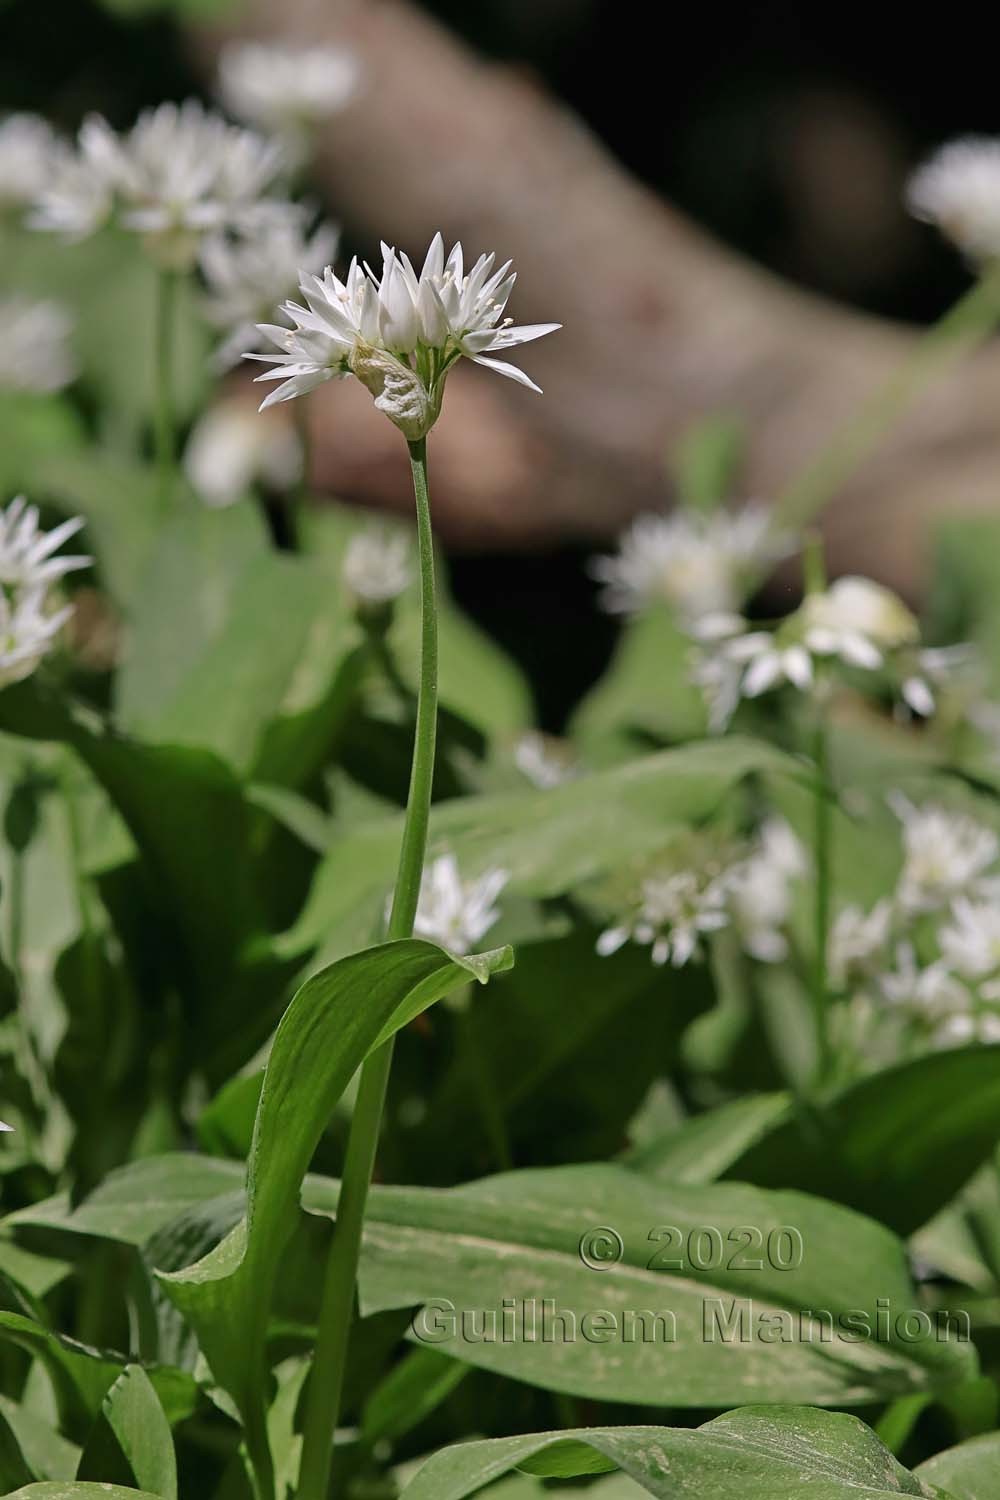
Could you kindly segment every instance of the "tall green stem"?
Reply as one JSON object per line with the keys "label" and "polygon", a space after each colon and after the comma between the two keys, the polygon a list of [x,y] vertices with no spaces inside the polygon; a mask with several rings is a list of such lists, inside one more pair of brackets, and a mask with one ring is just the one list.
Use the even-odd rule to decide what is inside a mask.
{"label": "tall green stem", "polygon": [[163,269],[158,274],[155,340],[155,409],[154,418],[155,450],[160,503],[165,508],[171,501],[176,459],[176,441],[173,393],[173,365],[176,303],[179,278],[177,271]]}
{"label": "tall green stem", "polygon": [[775,527],[796,529],[814,519],[918,394],[967,351],[993,331],[1000,317],[1000,265],[991,267],[961,299],[917,343],[913,354],[835,435],[809,466],[789,484],[775,505]]}
{"label": "tall green stem", "polygon": [[813,999],[817,1045],[816,1080],[821,1085],[828,1077],[831,1059],[829,1028],[829,988],[827,966],[830,920],[832,833],[832,810],[828,734],[823,707],[819,706],[814,736],[813,753],[815,772],[813,847],[815,866],[814,899],[814,932],[815,950],[813,980]]}
{"label": "tall green stem", "polygon": [[[370,1056],[363,1066],[347,1148],[334,1233],[323,1287],[314,1360],[307,1392],[298,1493],[299,1500],[326,1500],[332,1463],[334,1434],[339,1415],[350,1329],[354,1311],[356,1281],[364,1216],[377,1146],[393,1048],[391,1040]],[[427,839],[433,775],[437,716],[437,630],[432,533],[427,483],[426,438],[409,444],[416,507],[421,586],[421,659],[415,737],[407,806],[388,932],[390,941],[411,936],[419,895]]]}

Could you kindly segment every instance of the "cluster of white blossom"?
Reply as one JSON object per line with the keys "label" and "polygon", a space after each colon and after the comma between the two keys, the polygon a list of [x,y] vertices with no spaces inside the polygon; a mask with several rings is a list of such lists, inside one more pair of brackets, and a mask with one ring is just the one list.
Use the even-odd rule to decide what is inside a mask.
{"label": "cluster of white blossom", "polygon": [[385,608],[406,591],[413,579],[412,546],[409,536],[400,529],[372,525],[352,537],[346,549],[341,569],[341,579],[347,593],[361,610]]}
{"label": "cluster of white blossom", "polygon": [[840,911],[831,929],[827,958],[830,981],[837,989],[885,1002],[938,1045],[953,1045],[970,1039],[1000,1041],[1000,837],[969,815],[934,805],[918,807],[900,793],[890,795],[890,804],[901,821],[903,860],[895,890],[867,911],[853,904]]}
{"label": "cluster of white blossom", "polygon": [[414,935],[434,942],[459,956],[471,953],[500,917],[497,899],[509,880],[508,872],[499,868],[489,869],[477,878],[463,879],[455,855],[446,852],[428,863],[423,871],[418,907],[414,923]]}
{"label": "cluster of white blossom", "polygon": [[597,953],[607,957],[630,941],[650,947],[653,964],[680,967],[701,955],[703,936],[730,926],[737,934],[744,951],[761,962],[780,962],[789,951],[785,929],[790,915],[794,882],[806,872],[808,857],[789,825],[780,818],[769,818],[750,847],[708,848],[701,857],[684,850],[680,857],[646,872],[614,923],[602,931],[597,941]]}
{"label": "cluster of white blossom", "polygon": [[791,551],[791,539],[776,530],[768,507],[752,502],[737,512],[680,510],[672,514],[645,514],[637,517],[620,537],[618,553],[594,558],[590,572],[603,586],[600,603],[611,613],[636,614],[658,604],[668,604],[684,627],[696,630],[705,617],[732,614],[743,605],[748,587],[753,587],[772,564]]}
{"label": "cluster of white blossom", "polygon": [[968,646],[922,649],[918,621],[898,596],[885,587],[863,577],[846,576],[821,591],[808,593],[799,608],[772,629],[754,629],[741,616],[721,613],[704,616],[694,632],[697,640],[691,667],[692,679],[702,688],[708,706],[710,727],[717,732],[726,729],[739,703],[788,684],[804,693],[821,692],[828,682],[828,669],[839,666],[864,673],[878,673],[889,681],[899,701],[915,714],[926,717],[935,711],[938,692],[970,654]]}
{"label": "cluster of white blossom", "polygon": [[84,524],[82,518],[69,519],[47,533],[40,529],[37,507],[27,505],[23,497],[16,498],[0,514],[0,688],[29,676],[55,643],[56,638],[72,612],[72,605],[60,605],[52,598],[52,590],[67,573],[89,565],[91,558],[80,555],[55,555],[64,542],[77,533]]}
{"label": "cluster of white blossom", "polygon": [[194,491],[206,505],[212,508],[223,508],[244,499],[258,483],[278,492],[287,492],[301,479],[304,457],[302,443],[293,425],[287,422],[262,420],[252,407],[239,398],[228,398],[212,407],[198,420],[188,440],[183,459],[185,473]]}
{"label": "cluster of white blossom", "polygon": [[362,76],[359,58],[350,50],[333,46],[305,48],[275,43],[235,42],[223,49],[219,66],[219,92],[224,105],[234,117],[282,141],[289,160],[298,167],[307,159],[316,127],[345,108],[358,95]]}
{"label": "cluster of white blossom", "polygon": [[34,301],[14,295],[0,299],[0,324],[5,332],[0,351],[0,391],[50,393],[60,390],[72,382],[78,372],[71,342],[74,325],[72,315],[59,303],[49,300]]}
{"label": "cluster of white blossom", "polygon": [[446,255],[441,233],[435,235],[418,276],[409,258],[384,244],[381,276],[354,260],[342,282],[328,266],[322,277],[306,274],[299,283],[306,307],[290,301],[281,310],[295,327],[260,325],[260,331],[279,353],[248,356],[276,366],[257,378],[282,382],[263,403],[264,407],[305,394],[331,378],[354,374],[371,392],[377,405],[411,441],[424,437],[439,415],[446,376],[459,359],[466,357],[535,390],[539,389],[520,369],[493,356],[556,330],[557,324],[516,325],[503,315],[516,280],[509,261],[496,267],[494,254],[481,256],[467,273],[460,243]]}

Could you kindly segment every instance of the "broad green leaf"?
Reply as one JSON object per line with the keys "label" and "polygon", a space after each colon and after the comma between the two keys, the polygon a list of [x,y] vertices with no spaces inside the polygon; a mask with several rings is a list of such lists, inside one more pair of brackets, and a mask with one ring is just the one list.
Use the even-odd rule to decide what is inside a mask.
{"label": "broad green leaf", "polygon": [[[558,895],[665,846],[673,829],[707,819],[735,783],[755,772],[794,773],[796,763],[768,745],[734,737],[655,754],[614,769],[580,777],[546,792],[535,790],[484,797],[454,798],[435,807],[431,816],[431,855],[446,847],[456,854],[463,872],[473,876],[492,866],[509,872],[508,892],[538,898]],[[402,816],[373,822],[336,841],[320,867],[303,916],[279,943],[281,953],[298,953],[325,942],[336,932],[347,945],[368,927],[390,887]]]}
{"label": "broad green leaf", "polygon": [[473,1442],[439,1452],[427,1462],[405,1490],[403,1500],[461,1500],[516,1467],[563,1478],[618,1468],[636,1481],[645,1492],[665,1500],[853,1500],[871,1500],[900,1495],[931,1497],[935,1492],[905,1471],[864,1424],[850,1416],[788,1406],[742,1408],[692,1430],[651,1427],[597,1428]]}
{"label": "broad green leaf", "polygon": [[75,1474],[80,1451],[76,1445],[68,1441],[42,1418],[25,1406],[0,1395],[0,1412],[15,1436],[33,1477],[41,1479],[71,1479]]}
{"label": "broad green leaf", "polygon": [[176,929],[179,966],[189,992],[218,1003],[218,991],[229,982],[239,949],[257,925],[256,901],[251,886],[248,842],[249,814],[239,786],[229,769],[212,754],[195,748],[144,745],[111,732],[84,711],[45,693],[32,680],[0,691],[0,728],[31,739],[58,740],[73,748],[111,798],[139,847],[154,909]]}
{"label": "broad green leaf", "polygon": [[265,1338],[271,1294],[282,1254],[294,1225],[300,1185],[336,1102],[368,1052],[449,990],[472,979],[483,981],[512,960],[508,951],[470,959],[453,958],[429,943],[409,940],[385,944],[340,961],[306,982],[289,1005],[275,1036],[264,1080],[249,1163],[247,1219],[217,1249],[185,1272],[162,1276],[162,1283],[192,1326],[217,1379],[233,1397],[245,1420],[249,1450],[258,1462],[267,1449],[262,1402]]}
{"label": "broad green leaf", "polygon": [[725,1176],[769,1187],[800,1187],[871,1214],[904,1235],[916,1230],[949,1201],[1000,1141],[1000,1046],[978,1046],[935,1053],[870,1076],[828,1101],[820,1111],[779,1123],[730,1165]]}
{"label": "broad green leaf", "polygon": [[77,1474],[78,1479],[106,1479],[113,1474],[112,1465],[119,1454],[130,1472],[121,1475],[165,1500],[177,1500],[177,1472],[173,1441],[169,1424],[149,1377],[140,1365],[129,1364],[104,1397],[101,1416],[85,1447]]}
{"label": "broad green leaf", "polygon": [[791,1106],[790,1095],[783,1093],[770,1093],[735,1099],[702,1114],[692,1116],[671,1132],[628,1154],[627,1161],[629,1166],[655,1179],[677,1183],[706,1183],[715,1180],[769,1130],[788,1116]]}
{"label": "broad green leaf", "polygon": [[29,1467],[15,1433],[9,1424],[4,1414],[0,1410],[0,1481],[4,1486],[4,1495],[15,1487],[32,1481],[36,1476]]}
{"label": "broad green leaf", "polygon": [[[596,1165],[511,1172],[451,1190],[380,1186],[370,1195],[360,1279],[362,1313],[424,1305],[413,1322],[413,1338],[469,1363],[552,1389],[586,1397],[659,1405],[724,1407],[734,1401],[806,1398],[818,1405],[857,1404],[959,1383],[977,1372],[973,1346],[948,1336],[947,1319],[908,1342],[900,1318],[919,1305],[901,1242],[881,1226],[837,1205],[796,1193],[769,1193],[741,1185],[681,1186],[653,1183],[620,1166]],[[310,1177],[302,1198],[307,1210],[335,1213],[336,1184]]]}
{"label": "broad green leaf", "polygon": [[690,640],[680,631],[666,607],[645,612],[625,624],[609,669],[576,709],[570,724],[570,734],[592,763],[608,764],[632,756],[651,739],[661,743],[696,739],[705,733],[707,715],[701,693],[690,681],[689,661],[692,648]]}
{"label": "broad green leaf", "polygon": [[412,1430],[443,1401],[468,1374],[470,1367],[431,1348],[416,1348],[391,1369],[365,1403],[361,1423],[361,1440],[369,1449],[382,1440],[396,1440]]}
{"label": "broad green leaf", "polygon": [[995,1500],[1000,1484],[1000,1433],[994,1432],[970,1440],[936,1455],[918,1467],[915,1474],[930,1487],[937,1486],[947,1493],[947,1500]]}
{"label": "broad green leaf", "polygon": [[[723,1407],[735,1399],[785,1400],[793,1394],[823,1405],[870,1402],[958,1385],[976,1373],[973,1346],[950,1339],[947,1317],[914,1343],[900,1336],[896,1319],[919,1305],[901,1243],[881,1226],[839,1206],[799,1194],[767,1192],[737,1184],[682,1186],[649,1181],[621,1166],[598,1165],[513,1172],[450,1190],[373,1186],[367,1216],[360,1279],[362,1312],[432,1306],[418,1326],[435,1352],[541,1386],[587,1397],[650,1404]],[[17,1222],[145,1242],[173,1217],[237,1210],[231,1191],[240,1171],[234,1163],[204,1163],[199,1186],[196,1158],[161,1157],[114,1172],[91,1201],[68,1214],[57,1199],[16,1216]],[[324,1246],[302,1220],[285,1280],[294,1282],[299,1320],[315,1318]],[[582,1237],[600,1229],[621,1236],[621,1259],[592,1270],[581,1258]],[[240,1237],[230,1235],[215,1254],[183,1275],[197,1305],[197,1283],[239,1261]],[[312,1214],[335,1215],[338,1184],[310,1175],[303,1184],[302,1205]],[[554,1323],[552,1339],[529,1338],[546,1301],[573,1316],[567,1335]],[[492,1340],[484,1330],[510,1306],[522,1309],[524,1334]],[[583,1336],[583,1315],[606,1312],[614,1317],[612,1340]],[[220,1322],[227,1302],[215,1282],[202,1294],[194,1317],[209,1320],[213,1295]],[[444,1297],[456,1314],[436,1325],[432,1305]],[[782,1269],[796,1238],[801,1235],[801,1264]],[[163,1280],[180,1305],[177,1280]],[[294,1194],[285,1230],[293,1232]],[[463,1326],[463,1311],[474,1315],[475,1325]]]}
{"label": "broad green leaf", "polygon": [[56,1480],[30,1484],[8,1495],[5,1500],[161,1500],[157,1495],[130,1487],[123,1487],[116,1484],[68,1480]]}

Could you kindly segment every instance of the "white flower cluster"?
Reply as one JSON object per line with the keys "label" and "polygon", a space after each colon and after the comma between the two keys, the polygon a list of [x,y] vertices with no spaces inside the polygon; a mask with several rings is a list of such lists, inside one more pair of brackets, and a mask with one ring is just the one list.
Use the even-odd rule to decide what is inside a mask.
{"label": "white flower cluster", "polygon": [[402,530],[371,526],[353,536],[346,549],[341,570],[341,578],[346,591],[361,608],[383,608],[399,597],[409,586],[413,577],[411,540]]}
{"label": "white flower cluster", "polygon": [[0,122],[0,212],[21,211],[34,201],[41,187],[60,163],[64,148],[47,122],[39,116],[26,113],[10,114]]}
{"label": "white flower cluster", "polygon": [[189,269],[205,234],[229,230],[252,234],[270,217],[286,215],[289,206],[282,197],[271,196],[287,164],[280,143],[231,124],[193,99],[179,105],[170,102],[144,112],[130,130],[120,135],[101,116],[90,115],[81,128],[75,151],[63,150],[39,190],[30,222],[35,228],[57,232],[75,240],[88,236],[113,219],[141,236],[157,263],[171,269]]}
{"label": "white flower cluster", "polygon": [[17,497],[0,514],[0,688],[29,676],[54,644],[55,639],[72,612],[72,605],[53,608],[50,591],[66,573],[89,565],[91,558],[80,555],[56,556],[57,549],[84,526],[82,517],[66,521],[49,532],[40,530],[38,509],[27,505],[23,497]]}
{"label": "white flower cluster", "polygon": [[969,136],[947,143],[914,173],[908,185],[907,199],[910,210],[918,218],[934,225],[974,262],[985,263],[1000,257],[1000,137]]}
{"label": "white flower cluster", "polygon": [[283,382],[263,403],[264,407],[307,393],[329,379],[354,373],[373,394],[376,404],[411,441],[425,436],[439,415],[446,375],[460,358],[467,357],[536,390],[534,383],[518,368],[493,356],[556,330],[558,324],[515,325],[503,315],[516,280],[508,261],[495,269],[495,255],[482,255],[467,273],[460,243],[446,257],[442,235],[436,234],[418,276],[408,257],[384,244],[381,277],[353,260],[344,282],[328,267],[322,276],[303,275],[300,285],[306,307],[290,301],[281,309],[295,327],[260,325],[260,331],[279,353],[249,356],[276,366],[257,378]]}
{"label": "white flower cluster", "polygon": [[841,910],[831,930],[827,959],[831,984],[879,997],[924,1028],[939,1046],[971,1040],[1000,1040],[1000,837],[971,817],[933,805],[918,807],[898,792],[889,801],[901,822],[904,858],[896,889],[867,912],[854,905]]}
{"label": "white flower cluster", "polygon": [[752,586],[767,569],[790,550],[791,540],[775,530],[769,508],[753,502],[737,512],[717,510],[711,512],[679,511],[669,515],[649,514],[639,516],[620,537],[618,554],[593,559],[591,574],[604,585],[600,601],[608,612],[634,614],[657,604],[669,604],[685,628],[696,628],[703,617],[732,613],[742,606],[748,586]]}
{"label": "white flower cluster", "polygon": [[549,790],[575,778],[580,771],[569,744],[535,730],[523,732],[513,747],[513,759],[518,770],[538,789]]}
{"label": "white flower cluster", "polygon": [[287,145],[289,156],[298,163],[308,154],[311,132],[317,125],[341,111],[357,96],[362,72],[357,55],[342,47],[298,47],[272,43],[235,42],[223,49],[219,66],[219,92],[223,103],[233,116],[269,134],[279,137]]}
{"label": "white flower cluster", "polygon": [[223,508],[244,499],[257,483],[281,493],[290,490],[302,476],[304,459],[302,443],[292,424],[284,421],[265,421],[242,399],[226,399],[210,408],[195,425],[184,452],[184,471],[195,493],[209,508]]}
{"label": "white flower cluster", "polygon": [[286,214],[268,217],[250,233],[209,235],[200,249],[199,264],[208,290],[203,305],[208,320],[226,336],[215,356],[216,367],[224,370],[238,361],[255,343],[257,325],[275,316],[277,307],[294,293],[302,275],[319,273],[335,256],[339,234],[333,226],[324,223],[310,231],[307,213],[290,206]]}
{"label": "white flower cluster", "polygon": [[496,901],[508,881],[508,872],[491,868],[475,879],[463,879],[455,856],[447,852],[425,866],[422,878],[418,908],[414,923],[414,935],[431,941],[460,956],[472,952],[501,916]]}
{"label": "white flower cluster", "polygon": [[919,624],[896,594],[869,579],[851,576],[839,579],[827,589],[807,595],[800,607],[773,630],[752,630],[740,616],[721,614],[704,616],[696,632],[700,642],[692,666],[692,678],[704,691],[713,730],[724,730],[741,699],[752,699],[787,683],[805,693],[815,690],[822,679],[822,666],[837,663],[869,673],[891,667],[899,679],[899,694],[916,713],[932,713],[935,703],[934,686],[947,672],[950,654],[919,650]]}
{"label": "white flower cluster", "polygon": [[793,883],[807,871],[805,850],[787,823],[774,817],[764,824],[755,843],[748,849],[730,851],[725,860],[714,855],[694,867],[655,870],[643,877],[629,910],[598,936],[597,952],[608,957],[630,941],[650,947],[653,964],[681,967],[701,955],[703,935],[733,926],[745,952],[762,962],[779,962],[787,955],[787,939],[783,930],[790,915]]}
{"label": "white flower cluster", "polygon": [[60,304],[51,300],[33,301],[20,297],[0,298],[0,325],[5,330],[0,352],[0,389],[10,391],[49,393],[62,389],[76,377],[77,369],[71,343],[74,322],[71,314]]}

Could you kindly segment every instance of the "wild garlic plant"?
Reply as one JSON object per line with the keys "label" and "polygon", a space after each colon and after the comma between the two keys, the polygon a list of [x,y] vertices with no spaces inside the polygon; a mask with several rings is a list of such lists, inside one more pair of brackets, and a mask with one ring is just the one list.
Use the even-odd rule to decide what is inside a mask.
{"label": "wild garlic plant", "polygon": [[[219,92],[240,127],[196,104],[161,106],[122,134],[92,119],[73,148],[29,116],[0,123],[0,215],[80,238],[112,224],[163,276],[157,428],[162,508],[145,494],[146,467],[114,424],[85,429],[86,400],[64,449],[35,461],[38,487],[0,512],[0,769],[5,777],[2,984],[17,991],[23,1036],[0,1014],[2,1173],[12,1207],[0,1226],[1,1330],[0,1475],[14,1493],[318,1500],[404,1492],[412,1500],[459,1500],[511,1472],[520,1496],[555,1476],[568,1494],[729,1496],[735,1480],[759,1495],[855,1494],[957,1496],[972,1464],[994,1483],[996,1434],[912,1465],[915,1412],[964,1437],[995,1396],[988,1305],[981,1348],[930,1321],[943,1295],[995,1297],[995,1044],[1000,1038],[1000,816],[991,620],[928,625],[876,579],[826,576],[813,513],[930,372],[995,320],[1000,181],[992,143],[964,143],[914,179],[912,206],[952,235],[982,274],[976,288],[890,389],[774,503],[728,507],[738,484],[635,521],[591,572],[622,631],[619,655],[558,738],[538,730],[522,674],[438,589],[426,459],[450,374],[463,359],[537,390],[507,355],[559,326],[512,322],[512,266],[434,238],[421,262],[384,245],[381,266],[333,267],[338,235],[294,194],[318,128],[367,87],[352,57],[243,48],[225,55]],[[296,494],[308,477],[308,447],[283,412],[326,381],[354,376],[408,444],[416,528],[301,505],[299,551],[276,553],[246,494]],[[64,414],[90,377],[94,346],[55,303],[24,292],[6,302],[0,400]],[[177,278],[196,280],[208,375],[251,359],[276,386],[257,415],[231,393],[194,418],[183,467],[201,508],[181,504],[169,370]],[[459,1434],[535,1429],[450,1449],[411,1473],[432,1416]],[[767,1310],[744,1338],[726,1307],[750,1287]],[[509,937],[519,943],[519,972],[483,1006],[468,993],[510,965]],[[60,519],[78,490],[95,559],[67,550],[84,518]],[[613,1332],[639,1285],[650,1307]],[[671,1407],[673,1427],[649,1426],[650,1402]],[[572,1338],[545,1337],[549,1303]],[[969,588],[954,558],[951,601]],[[759,592],[776,567],[785,592]]]}

